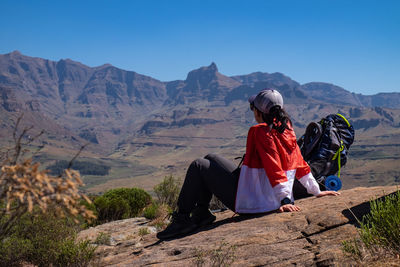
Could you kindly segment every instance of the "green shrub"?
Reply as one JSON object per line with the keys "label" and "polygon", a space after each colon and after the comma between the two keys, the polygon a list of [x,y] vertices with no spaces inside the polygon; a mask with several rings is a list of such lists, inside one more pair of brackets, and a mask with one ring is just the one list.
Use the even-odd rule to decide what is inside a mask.
{"label": "green shrub", "polygon": [[386,248],[396,254],[400,254],[400,193],[399,190],[396,194],[387,196],[384,200],[379,200],[371,201],[371,212],[365,216],[361,225],[360,238],[367,247],[372,247],[377,246]]}
{"label": "green shrub", "polygon": [[96,198],[94,202],[98,216],[98,221],[103,222],[116,220],[134,217],[138,216],[145,206],[151,203],[151,197],[148,193],[141,189],[137,188],[118,188],[107,191],[103,196]]}
{"label": "green shrub", "polygon": [[[363,258],[368,258],[374,255],[378,257],[384,255],[400,255],[400,190],[396,194],[392,194],[387,196],[383,199],[374,200],[370,202],[371,209],[370,213],[364,216],[360,225],[359,238],[354,240],[346,241],[342,243],[342,248],[345,253],[359,260]],[[370,255],[363,255],[363,251],[368,253]]]}
{"label": "green shrub", "polygon": [[97,236],[95,241],[93,242],[96,244],[107,245],[111,245],[111,235],[108,233],[100,232]]}
{"label": "green shrub", "polygon": [[159,205],[156,203],[152,203],[144,209],[143,214],[144,217],[150,220],[152,220],[156,218],[158,214]]}
{"label": "green shrub", "polygon": [[110,198],[103,197],[99,197],[94,202],[98,216],[97,220],[100,222],[115,221],[113,220],[125,219],[130,217],[131,211],[128,201],[120,197]]}
{"label": "green shrub", "polygon": [[164,178],[162,182],[154,187],[154,191],[157,197],[160,204],[165,204],[169,206],[172,210],[175,210],[177,206],[177,203],[181,186],[181,184],[179,180],[170,175],[165,177]]}
{"label": "green shrub", "polygon": [[49,211],[45,214],[35,210],[33,213],[25,213],[13,226],[8,236],[0,244],[0,266],[21,266],[23,262],[33,264],[39,266],[87,266],[94,256],[95,247],[90,244],[88,240],[76,241],[76,235],[79,228],[71,218],[60,218],[54,212]]}
{"label": "green shrub", "polygon": [[[161,205],[157,203],[153,206],[157,208],[150,207],[154,205],[149,205],[149,210],[147,215],[144,213],[145,217],[152,220],[149,224],[149,226],[154,226],[159,230],[163,229],[166,225],[166,221],[165,220],[172,212],[171,208],[167,205],[165,204]],[[145,210],[144,212],[146,212],[146,208]]]}
{"label": "green shrub", "polygon": [[23,261],[26,261],[28,256],[34,249],[32,242],[30,240],[24,239],[14,235],[13,235],[6,238],[0,242],[0,266],[21,266]]}
{"label": "green shrub", "polygon": [[150,234],[150,233],[147,227],[143,228],[140,228],[138,234],[140,235],[138,236],[143,236],[149,234]]}
{"label": "green shrub", "polygon": [[354,259],[357,260],[361,259],[363,255],[362,254],[361,245],[360,243],[362,242],[358,239],[357,238],[350,240],[346,240],[342,242],[342,249],[346,254],[350,256]]}

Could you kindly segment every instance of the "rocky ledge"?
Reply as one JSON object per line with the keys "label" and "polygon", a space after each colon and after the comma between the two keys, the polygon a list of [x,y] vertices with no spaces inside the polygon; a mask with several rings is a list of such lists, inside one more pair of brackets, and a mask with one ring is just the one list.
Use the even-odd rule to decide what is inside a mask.
{"label": "rocky ledge", "polygon": [[[386,187],[357,188],[341,191],[341,195],[337,197],[309,198],[296,201],[301,208],[301,212],[285,213],[274,213],[252,216],[239,216],[230,211],[218,212],[216,222],[210,226],[200,229],[191,235],[167,241],[160,241],[155,237],[154,228],[147,226],[147,221],[142,218],[136,218],[113,222],[85,230],[80,233],[80,237],[94,240],[100,232],[107,234],[112,238],[108,245],[99,245],[97,250],[99,266],[187,266],[204,265],[208,266],[222,261],[231,265],[242,266],[332,266],[352,263],[342,255],[341,246],[341,241],[350,239],[357,235],[357,221],[356,217],[360,218],[369,211],[369,200],[380,197],[398,190],[396,186]],[[139,230],[147,227],[147,230]]]}

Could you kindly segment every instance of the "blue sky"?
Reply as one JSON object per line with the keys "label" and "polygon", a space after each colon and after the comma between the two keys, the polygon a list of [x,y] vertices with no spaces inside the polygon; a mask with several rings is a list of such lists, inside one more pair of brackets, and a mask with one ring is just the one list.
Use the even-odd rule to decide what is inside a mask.
{"label": "blue sky", "polygon": [[259,71],[266,72],[281,72],[301,83],[318,81],[336,84],[352,92],[367,94],[382,92],[400,92],[400,1],[358,1],[354,0],[340,1],[320,0],[316,1],[284,0],[245,1],[227,0],[145,1],[100,0],[94,1],[39,1],[0,0],[0,55],[16,50],[26,55],[54,60],[69,58],[90,66],[96,66],[108,63],[126,70],[130,70],[165,81],[184,79],[189,71],[215,62],[222,74],[231,76]]}

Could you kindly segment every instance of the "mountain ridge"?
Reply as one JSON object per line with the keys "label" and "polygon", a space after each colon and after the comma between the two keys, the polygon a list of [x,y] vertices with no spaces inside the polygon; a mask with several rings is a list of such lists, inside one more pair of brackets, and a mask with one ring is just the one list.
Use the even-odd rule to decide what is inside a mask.
{"label": "mountain ridge", "polygon": [[[132,71],[124,70],[108,63],[94,67],[90,67],[80,62],[68,58],[57,61],[53,61],[37,57],[33,57],[27,56],[16,50],[10,53],[0,55],[1,65],[5,64],[3,58],[9,58],[15,60],[27,59],[31,62],[41,62],[50,65],[56,64],[60,69],[63,66],[77,66],[88,72],[92,73],[103,69],[112,68],[118,71],[126,72],[144,78],[159,82],[165,86],[171,88],[169,85],[184,82],[183,91],[190,92],[195,92],[199,90],[215,86],[213,78],[217,78],[225,83],[219,84],[219,89],[228,87],[228,91],[240,85],[233,81],[237,81],[241,85],[246,85],[252,87],[260,87],[255,85],[260,82],[272,82],[271,86],[288,85],[293,88],[300,88],[309,93],[310,91],[314,96],[317,91],[319,93],[315,96],[319,99],[322,95],[321,90],[332,92],[341,92],[354,99],[349,104],[370,107],[383,105],[383,102],[389,98],[396,98],[400,97],[400,93],[394,92],[379,93],[371,95],[365,95],[352,92],[333,84],[321,82],[312,82],[301,84],[282,73],[278,72],[270,73],[262,72],[258,71],[243,75],[226,76],[219,73],[217,65],[213,62],[208,66],[198,68],[189,72],[185,80],[166,81],[162,82],[155,78]],[[397,99],[389,104],[388,108],[400,108],[400,100]],[[29,70],[29,66],[19,61],[21,69]],[[6,78],[3,69],[1,75],[2,83]],[[15,74],[16,69],[11,66],[10,72]],[[169,94],[172,98],[176,96],[175,94]],[[379,97],[379,100],[374,100],[373,97]],[[327,98],[326,101],[332,101],[332,99]],[[211,77],[213,75],[216,77]]]}

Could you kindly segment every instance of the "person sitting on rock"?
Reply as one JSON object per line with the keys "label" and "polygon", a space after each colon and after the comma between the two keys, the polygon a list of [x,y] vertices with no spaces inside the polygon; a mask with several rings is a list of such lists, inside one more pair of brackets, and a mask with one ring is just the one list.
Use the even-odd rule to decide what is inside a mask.
{"label": "person sitting on rock", "polygon": [[238,214],[253,213],[263,213],[275,210],[282,212],[291,212],[301,210],[294,204],[292,191],[294,179],[298,179],[310,194],[320,197],[328,195],[336,195],[340,193],[333,191],[321,191],[311,172],[310,168],[303,158],[296,141],[296,136],[290,118],[283,108],[283,98],[277,90],[271,89],[264,89],[257,94],[249,98],[250,107],[258,124],[251,127],[248,132],[246,148],[243,165],[239,168],[232,162],[220,156],[210,154],[203,158],[194,160],[189,166],[177,203],[178,209],[172,215],[172,221],[168,227],[156,235],[160,239],[169,239],[181,235],[187,234],[202,226],[212,223],[216,218],[208,209],[213,194],[227,207]]}

